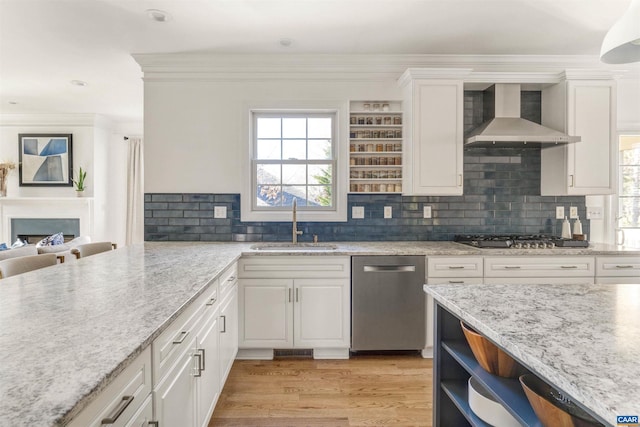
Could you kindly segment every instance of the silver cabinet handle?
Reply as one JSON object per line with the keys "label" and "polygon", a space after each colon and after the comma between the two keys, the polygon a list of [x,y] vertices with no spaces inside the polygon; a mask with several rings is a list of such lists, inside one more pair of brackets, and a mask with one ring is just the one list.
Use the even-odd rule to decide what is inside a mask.
{"label": "silver cabinet handle", "polygon": [[292,291],[290,287],[288,290],[288,302],[292,302]]}
{"label": "silver cabinet handle", "polygon": [[522,267],[520,266],[504,266],[505,269],[519,269]]}
{"label": "silver cabinet handle", "polygon": [[149,421],[148,424],[150,426],[159,427],[159,422],[157,421]]}
{"label": "silver cabinet handle", "polygon": [[201,359],[200,357],[201,364],[201,368],[200,366],[201,371],[204,371],[205,369],[205,349],[199,349],[196,351],[201,352]]}
{"label": "silver cabinet handle", "polygon": [[620,269],[630,269],[634,268],[633,265],[616,265],[615,268]]}
{"label": "silver cabinet handle", "polygon": [[102,419],[101,424],[104,425],[114,424],[120,416],[126,409],[133,400],[135,396],[123,396],[118,405],[114,409],[106,418]]}
{"label": "silver cabinet handle", "polygon": [[227,332],[226,329],[226,315],[222,315],[220,316],[223,322],[223,328],[221,332],[221,333],[225,333]]}
{"label": "silver cabinet handle", "polygon": [[575,265],[566,266],[564,265],[560,267],[563,269],[576,269],[579,267]]}
{"label": "silver cabinet handle", "polygon": [[463,185],[463,181],[462,174],[458,174],[458,186],[462,186]]}
{"label": "silver cabinet handle", "polygon": [[197,367],[194,368],[194,371],[192,375],[195,377],[201,377],[202,367],[201,369],[202,363],[202,354],[197,352],[198,353],[194,353],[193,357],[198,359]]}
{"label": "silver cabinet handle", "polygon": [[210,299],[206,304],[207,306],[211,306],[215,304],[216,300],[216,298],[214,297]]}
{"label": "silver cabinet handle", "polygon": [[464,284],[465,282],[461,280],[462,281],[457,281],[449,280],[448,283],[453,284]]}
{"label": "silver cabinet handle", "polygon": [[464,269],[464,266],[448,266],[448,269]]}
{"label": "silver cabinet handle", "polygon": [[574,175],[569,175],[570,181],[569,187],[574,187]]}
{"label": "silver cabinet handle", "polygon": [[180,344],[185,340],[189,333],[188,331],[181,331],[176,339],[173,340],[173,344]]}
{"label": "silver cabinet handle", "polygon": [[416,267],[413,265],[406,265],[402,266],[364,266],[364,272],[415,272]]}
{"label": "silver cabinet handle", "polygon": [[232,276],[228,278],[228,279],[226,280],[230,282],[235,280],[236,278],[236,276]]}
{"label": "silver cabinet handle", "polygon": [[295,301],[298,302],[299,302],[299,288],[296,288],[295,291]]}

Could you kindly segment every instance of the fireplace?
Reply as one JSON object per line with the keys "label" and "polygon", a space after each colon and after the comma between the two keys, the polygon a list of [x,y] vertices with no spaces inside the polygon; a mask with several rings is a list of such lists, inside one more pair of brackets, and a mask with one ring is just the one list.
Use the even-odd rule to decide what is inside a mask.
{"label": "fireplace", "polygon": [[79,226],[80,222],[78,218],[13,218],[11,221],[11,242],[15,242],[16,238],[31,244],[36,244],[45,237],[59,232],[63,233],[65,242],[79,236],[80,230]]}

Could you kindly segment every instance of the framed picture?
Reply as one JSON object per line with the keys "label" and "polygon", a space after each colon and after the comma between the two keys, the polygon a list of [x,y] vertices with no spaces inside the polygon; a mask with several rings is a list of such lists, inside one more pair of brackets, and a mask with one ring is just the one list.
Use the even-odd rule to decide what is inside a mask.
{"label": "framed picture", "polygon": [[72,186],[72,134],[19,134],[19,186]]}

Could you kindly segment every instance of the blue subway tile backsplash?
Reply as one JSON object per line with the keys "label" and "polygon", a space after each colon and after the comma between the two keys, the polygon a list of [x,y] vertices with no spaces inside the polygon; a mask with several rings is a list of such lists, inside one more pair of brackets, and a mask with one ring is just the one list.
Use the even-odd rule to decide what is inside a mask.
{"label": "blue subway tile backsplash", "polygon": [[[348,199],[349,218],[352,206],[365,206],[365,219],[350,219],[346,222],[311,223],[301,222],[297,227],[304,232],[299,241],[310,241],[315,233],[321,241],[371,241],[452,240],[455,234],[546,234],[561,235],[561,220],[555,220],[555,206],[564,206],[567,213],[570,206],[577,206],[584,233],[589,233],[584,196],[540,196],[540,148],[493,148],[466,148],[464,159],[464,194],[460,196],[418,196],[349,194]],[[145,241],[287,241],[291,239],[291,222],[240,222],[240,194],[146,193],[145,198],[144,227]],[[483,92],[465,91],[465,132],[483,121]],[[540,92],[522,92],[522,117],[540,123]],[[213,219],[213,206],[227,206],[227,219]],[[383,206],[393,206],[393,219],[383,219]],[[432,219],[423,219],[423,208],[427,205],[432,207]]]}

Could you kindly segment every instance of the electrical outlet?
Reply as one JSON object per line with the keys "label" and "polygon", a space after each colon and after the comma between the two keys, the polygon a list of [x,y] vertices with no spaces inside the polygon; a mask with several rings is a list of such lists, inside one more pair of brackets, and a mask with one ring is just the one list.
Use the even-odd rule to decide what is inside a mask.
{"label": "electrical outlet", "polygon": [[556,219],[564,219],[565,215],[564,210],[564,206],[556,206]]}
{"label": "electrical outlet", "polygon": [[569,216],[571,219],[575,219],[578,218],[578,210],[577,206],[571,206],[569,212]]}
{"label": "electrical outlet", "polygon": [[603,208],[598,206],[594,207],[587,207],[586,218],[590,220],[602,220],[603,218]]}
{"label": "electrical outlet", "polygon": [[430,206],[424,206],[423,209],[423,218],[427,219],[432,218],[432,207]]}
{"label": "electrical outlet", "polygon": [[362,206],[353,206],[352,209],[352,219],[364,219],[365,211],[364,207]]}
{"label": "electrical outlet", "polygon": [[227,207],[225,206],[215,206],[214,209],[214,218],[218,219],[227,218]]}
{"label": "electrical outlet", "polygon": [[384,209],[384,218],[387,219],[392,218],[392,206],[385,206]]}

